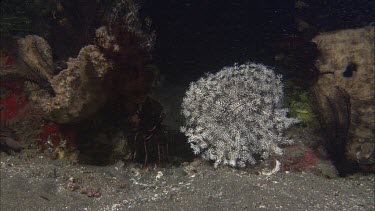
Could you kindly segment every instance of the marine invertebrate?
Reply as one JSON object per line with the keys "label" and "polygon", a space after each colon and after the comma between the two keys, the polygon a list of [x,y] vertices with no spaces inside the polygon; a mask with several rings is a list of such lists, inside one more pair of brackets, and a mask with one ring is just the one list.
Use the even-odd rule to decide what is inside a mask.
{"label": "marine invertebrate", "polygon": [[149,33],[144,24],[139,20],[138,13],[139,6],[132,0],[121,0],[114,4],[113,11],[107,15],[107,19],[103,26],[96,31],[96,45],[88,45],[81,48],[77,57],[68,59],[66,67],[56,69],[57,61],[53,61],[52,50],[47,41],[33,34],[19,40],[18,61],[17,67],[0,71],[0,75],[14,76],[27,82],[25,86],[29,98],[34,104],[38,105],[48,119],[60,124],[76,122],[86,118],[100,109],[108,99],[128,108],[132,112],[138,98],[145,96],[151,87],[153,78],[153,72],[148,66],[151,60],[150,51],[153,45],[154,38],[153,33]]}
{"label": "marine invertebrate", "polygon": [[[375,47],[375,26],[368,26],[362,28],[341,30],[332,32],[323,33],[313,38],[313,42],[317,43],[317,48],[321,52],[315,64],[321,74],[330,71],[331,74],[322,75],[314,86],[313,90],[317,100],[322,118],[318,116],[323,122],[323,131],[328,130],[322,134],[328,138],[327,147],[332,148],[329,154],[338,160],[334,163],[350,167],[340,167],[344,169],[339,171],[342,176],[346,170],[350,172],[354,169],[350,164],[359,165],[364,162],[374,166],[374,160],[369,156],[375,149],[375,80],[375,62],[374,57]],[[358,154],[369,155],[358,159]]]}
{"label": "marine invertebrate", "polygon": [[346,150],[350,136],[351,117],[351,113],[352,109],[351,99],[348,93],[344,90],[338,87],[335,87],[334,94],[328,96],[324,99],[318,99],[316,92],[315,91],[315,96],[318,106],[315,111],[316,112],[322,134],[324,138],[324,143],[325,147],[340,175],[340,176],[344,176],[349,173],[355,171],[355,166],[352,161],[348,160],[347,155],[347,150]]}
{"label": "marine invertebrate", "polygon": [[[105,87],[110,97],[114,100],[121,101],[118,103],[125,103],[130,113],[136,111],[136,102],[145,97],[151,88],[154,77],[154,69],[151,64],[151,56],[150,52],[153,47],[155,38],[155,33],[150,30],[151,21],[148,19],[143,20],[139,18],[139,6],[135,0],[119,0],[114,2],[111,11],[106,17],[106,22],[105,27],[99,28],[96,32],[96,44],[104,54],[108,58],[112,61],[115,70],[106,75],[105,83]],[[115,93],[114,95],[110,93]]]}
{"label": "marine invertebrate", "polygon": [[33,143],[36,139],[36,137],[40,131],[40,128],[42,124],[42,120],[40,114],[28,101],[23,91],[22,84],[20,81],[14,80],[1,80],[0,87],[0,148],[8,152],[12,151],[19,151],[23,148],[27,147]]}
{"label": "marine invertebrate", "polygon": [[319,124],[315,113],[313,107],[315,106],[310,93],[307,91],[300,89],[299,89],[292,91],[289,95],[285,97],[285,102],[284,104],[289,107],[290,107],[290,111],[289,114],[291,117],[295,117],[299,119],[301,121],[300,125],[307,127],[311,127],[313,128],[318,127]]}
{"label": "marine invertebrate", "polygon": [[283,137],[283,130],[287,128],[291,125],[299,121],[295,118],[290,118],[286,117],[288,109],[282,108],[283,90],[283,85],[281,81],[281,75],[276,75],[273,70],[261,64],[248,63],[243,65],[236,65],[224,68],[216,74],[208,74],[197,81],[190,84],[182,103],[182,112],[186,119],[185,125],[180,129],[187,137],[195,154],[201,153],[203,158],[215,161],[215,167],[222,163],[232,166],[246,166],[247,163],[254,164],[259,156],[265,160],[272,154],[282,154],[282,150],[278,144],[288,144],[293,141]]}
{"label": "marine invertebrate", "polygon": [[[22,59],[33,72],[37,73],[44,82],[49,85],[50,91],[42,88],[39,83],[26,83],[26,88],[29,93],[29,99],[41,108],[45,113],[48,118],[58,123],[65,123],[78,120],[86,117],[99,109],[106,100],[106,96],[101,85],[104,76],[112,67],[111,63],[108,61],[96,46],[90,45],[82,48],[77,58],[71,59],[67,62],[68,67],[60,72],[58,75],[52,75],[52,65],[46,65],[46,67],[38,68],[34,63],[40,64],[42,61],[46,61],[45,56],[41,55],[37,60],[31,60],[27,59],[35,54],[39,54],[39,51],[34,51],[30,54],[21,54]],[[21,45],[24,39],[34,39],[41,40],[42,38],[34,36],[28,36],[20,41]],[[48,51],[44,53],[52,60],[51,52]],[[39,49],[37,43],[35,48]]]}
{"label": "marine invertebrate", "polygon": [[[41,37],[34,35],[30,35],[18,40],[16,63],[12,65],[11,57],[1,54],[0,76],[6,76],[4,80],[15,79],[21,83],[25,105],[27,101],[39,111],[41,119],[48,120],[39,126],[45,125],[43,133],[38,138],[43,147],[51,150],[53,155],[64,157],[64,150],[68,148],[65,144],[69,145],[73,139],[66,138],[64,134],[72,125],[81,127],[79,132],[73,134],[94,144],[81,147],[87,149],[91,147],[98,150],[101,155],[111,152],[112,147],[117,150],[113,154],[120,155],[127,153],[128,138],[117,139],[115,134],[129,129],[127,124],[128,117],[136,113],[139,101],[147,96],[152,85],[154,71],[151,65],[151,56],[150,51],[153,45],[154,33],[149,31],[150,22],[140,20],[138,14],[139,8],[135,0],[119,0],[115,2],[102,3],[108,6],[114,6],[109,10],[102,10],[98,7],[98,16],[100,20],[93,17],[89,22],[93,23],[86,27],[88,32],[85,37],[85,41],[77,42],[69,41],[68,48],[75,49],[66,51],[64,43],[54,37],[49,43]],[[141,120],[140,126],[137,130],[136,141],[146,144],[161,134],[160,130],[145,124],[144,116],[138,115]],[[96,117],[105,115],[109,114],[111,118],[103,118],[107,121],[102,124],[102,131],[92,130],[84,136],[82,129],[84,125],[94,122]],[[13,115],[13,101],[7,100],[8,104],[3,111]],[[68,9],[74,1],[65,1],[59,6],[68,13]],[[59,30],[59,38],[68,40],[71,36]],[[64,130],[48,131],[50,123],[55,126]],[[95,9],[92,4],[82,16],[82,18]],[[76,26],[68,29],[75,35],[86,29],[76,31]],[[96,140],[105,147],[96,147]],[[159,152],[159,160],[164,159],[163,153]],[[90,153],[96,150],[79,150]],[[159,151],[163,149],[162,144],[158,144]],[[92,27],[101,26],[95,31]],[[154,125],[160,126],[156,119]],[[69,24],[75,19],[68,19]],[[71,54],[73,58],[66,59]],[[147,150],[145,150],[146,157],[147,161]]]}
{"label": "marine invertebrate", "polygon": [[282,165],[282,170],[285,171],[302,171],[309,168],[316,166],[317,162],[319,162],[319,158],[315,155],[318,153],[313,150],[307,149],[303,149],[301,146],[297,145],[293,145],[295,146],[291,146],[284,150],[289,153],[281,159]]}
{"label": "marine invertebrate", "polygon": [[130,122],[133,128],[133,132],[131,135],[129,144],[132,152],[133,159],[143,159],[145,167],[148,163],[148,161],[158,161],[158,164],[161,165],[168,159],[168,142],[166,136],[166,131],[162,123],[163,119],[162,107],[159,102],[148,97],[139,105],[137,112],[131,117]]}

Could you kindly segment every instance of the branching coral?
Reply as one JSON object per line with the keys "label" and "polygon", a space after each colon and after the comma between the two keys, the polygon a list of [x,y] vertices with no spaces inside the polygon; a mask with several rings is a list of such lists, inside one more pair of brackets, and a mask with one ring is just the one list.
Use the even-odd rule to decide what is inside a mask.
{"label": "branching coral", "polygon": [[258,156],[266,159],[272,154],[281,154],[282,152],[278,145],[283,143],[287,144],[293,141],[283,138],[283,130],[299,121],[294,118],[287,118],[286,115],[289,109],[282,108],[283,88],[281,80],[281,75],[276,75],[273,70],[263,65],[250,63],[243,65],[236,65],[232,67],[227,67],[215,74],[209,74],[195,82],[192,82],[183,100],[182,107],[182,112],[186,119],[185,126],[180,129],[185,133],[191,146],[195,154],[202,153],[202,157],[208,160],[215,160],[215,167],[222,163],[232,166],[238,166],[242,167],[249,163],[254,164]]}

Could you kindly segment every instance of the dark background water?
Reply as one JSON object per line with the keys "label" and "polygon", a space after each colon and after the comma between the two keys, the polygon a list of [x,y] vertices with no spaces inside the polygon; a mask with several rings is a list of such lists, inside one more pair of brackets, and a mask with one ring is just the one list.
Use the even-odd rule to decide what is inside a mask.
{"label": "dark background water", "polygon": [[[153,53],[154,62],[165,76],[174,79],[184,76],[199,77],[204,72],[217,71],[224,66],[251,61],[274,65],[274,56],[280,52],[279,45],[284,40],[293,37],[300,39],[310,40],[318,33],[328,31],[374,25],[375,21],[375,0],[264,0],[260,1],[240,0],[217,0],[213,1],[205,0],[165,0],[161,1],[149,0],[144,0],[140,2],[142,19],[149,16],[152,21],[152,27],[157,36]],[[65,60],[69,57],[75,57],[80,49],[85,45],[93,43],[95,29],[103,25],[103,14],[109,11],[115,1],[109,0],[66,0],[62,1],[54,0],[45,1],[33,0],[2,0],[1,5],[1,48],[9,48],[8,35],[24,36],[30,34],[36,34],[47,39],[55,53],[54,58],[58,60]],[[299,31],[299,25],[301,21],[308,24],[307,28]],[[59,3],[63,8],[63,12],[58,9]],[[68,23],[64,22],[67,17]]]}
{"label": "dark background water", "polygon": [[[298,36],[310,39],[318,33],[322,32],[343,29],[361,27],[375,23],[375,1],[369,0],[310,0],[300,1],[304,6],[298,8],[297,1],[287,0],[282,1],[278,0],[251,1],[247,0],[234,0],[230,1],[222,0],[214,1],[202,0],[198,1],[186,0],[166,0],[164,1],[145,1],[143,5],[143,14],[151,17],[157,36],[156,46],[153,53],[155,61],[164,74],[168,77],[176,79],[183,76],[197,78],[204,72],[214,72],[219,70],[224,66],[232,65],[236,62],[241,63],[248,61],[260,62],[272,65],[274,56],[278,53],[276,44],[286,37]],[[303,32],[298,31],[297,20],[303,20],[309,24],[310,30]]]}

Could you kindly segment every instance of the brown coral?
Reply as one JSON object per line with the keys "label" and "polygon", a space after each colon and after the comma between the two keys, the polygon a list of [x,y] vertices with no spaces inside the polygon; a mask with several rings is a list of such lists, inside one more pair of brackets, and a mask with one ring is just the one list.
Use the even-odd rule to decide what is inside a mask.
{"label": "brown coral", "polygon": [[35,35],[28,36],[18,41],[19,51],[18,67],[6,72],[0,70],[0,74],[11,74],[26,80],[25,86],[30,99],[41,108],[47,118],[57,123],[69,123],[84,119],[99,110],[109,99],[113,105],[118,105],[130,113],[134,112],[138,101],[146,96],[152,84],[153,72],[150,66],[151,57],[150,52],[153,45],[154,34],[147,31],[138,17],[138,7],[133,0],[124,0],[115,5],[114,11],[108,15],[107,23],[96,31],[96,45],[89,45],[82,48],[76,58],[70,58],[65,67],[57,67],[53,60],[51,48],[44,39]]}
{"label": "brown coral", "polygon": [[[47,113],[50,119],[58,123],[65,123],[81,119],[94,112],[103,105],[107,96],[103,93],[101,83],[105,74],[112,67],[111,63],[106,60],[103,55],[96,46],[90,45],[81,49],[77,58],[71,59],[67,62],[68,68],[62,71],[56,76],[50,76],[51,70],[38,68],[39,60],[43,60],[43,56],[38,57],[34,55],[40,53],[35,51],[20,55],[23,61],[34,71],[40,73],[46,73],[47,79],[54,92],[53,96],[44,89],[38,89],[34,86],[40,86],[40,84],[26,84],[26,89],[29,90],[31,100],[41,107],[44,112]],[[22,41],[20,48],[27,48],[27,41]],[[37,61],[27,59],[35,56]],[[23,40],[31,39],[31,37],[27,37]]]}
{"label": "brown coral", "polygon": [[41,37],[34,35],[30,35],[18,40],[18,61],[14,68],[8,69],[1,69],[0,74],[3,76],[8,76],[15,77],[27,82],[25,85],[25,92],[29,95],[29,99],[37,105],[44,112],[46,117],[55,122],[60,123],[66,123],[81,119],[96,111],[101,107],[106,100],[106,95],[103,90],[102,83],[104,76],[112,67],[112,63],[108,62],[99,48],[93,45],[89,45],[82,48],[77,58],[71,58],[67,63],[67,68],[63,70],[54,76],[54,66],[51,49],[47,42]]}

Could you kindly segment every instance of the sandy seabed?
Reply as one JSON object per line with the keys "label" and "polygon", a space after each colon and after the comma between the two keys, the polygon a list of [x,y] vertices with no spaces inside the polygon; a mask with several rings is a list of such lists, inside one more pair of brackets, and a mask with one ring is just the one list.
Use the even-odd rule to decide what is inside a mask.
{"label": "sandy seabed", "polygon": [[52,160],[37,153],[22,153],[14,155],[1,154],[1,210],[167,210],[294,210],[374,210],[374,175],[354,175],[344,178],[328,179],[308,171],[300,172],[282,172],[269,176],[257,175],[253,171],[223,167],[215,169],[208,163],[199,159],[177,165],[171,165],[165,168],[153,167],[143,168],[138,164],[126,164],[122,162],[105,166],[97,166],[78,164],[71,164],[63,160]]}

